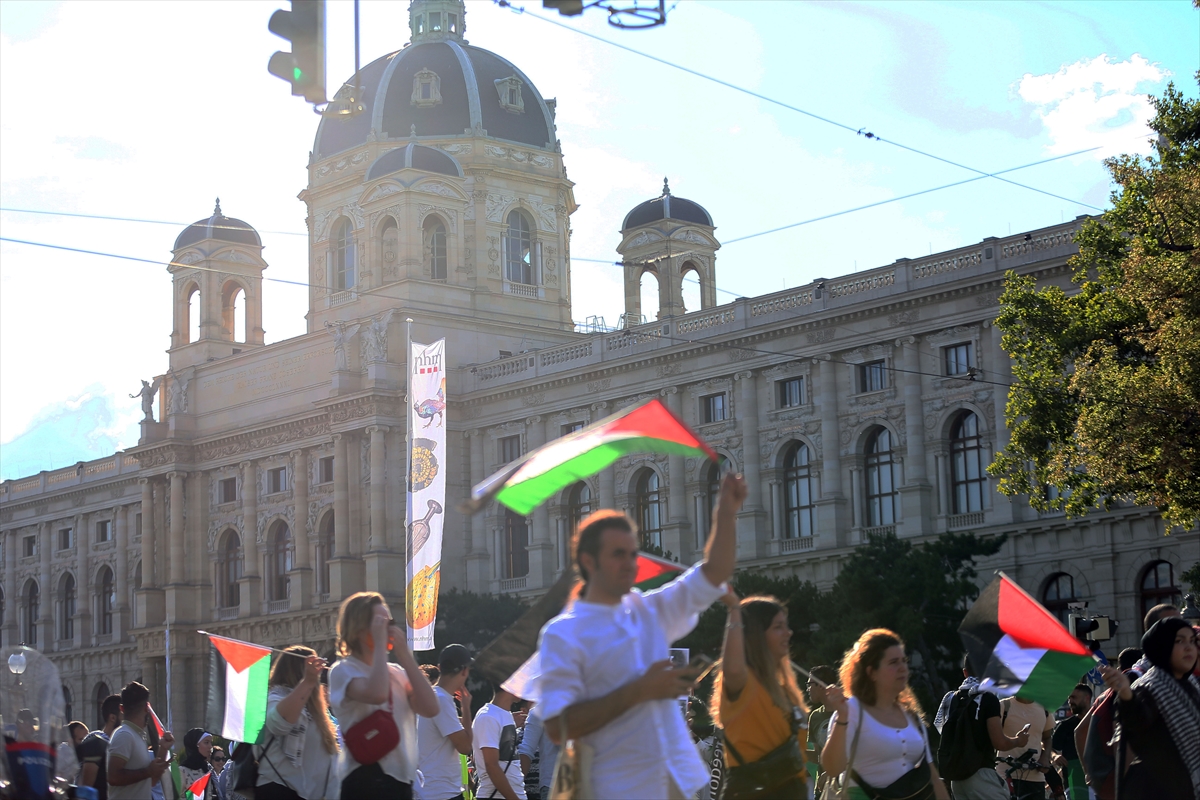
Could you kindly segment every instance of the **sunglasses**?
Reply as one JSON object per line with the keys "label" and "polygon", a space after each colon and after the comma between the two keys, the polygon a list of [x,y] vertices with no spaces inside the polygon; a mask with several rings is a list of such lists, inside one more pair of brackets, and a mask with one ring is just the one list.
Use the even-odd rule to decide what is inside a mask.
{"label": "sunglasses", "polygon": [[211,759],[214,762],[223,762],[228,761],[228,758],[223,756],[217,756]]}

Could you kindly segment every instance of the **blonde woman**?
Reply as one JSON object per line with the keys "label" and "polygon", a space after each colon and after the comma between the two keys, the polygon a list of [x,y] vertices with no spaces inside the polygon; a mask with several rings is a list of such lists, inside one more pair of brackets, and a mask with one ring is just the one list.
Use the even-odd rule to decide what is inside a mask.
{"label": "blonde woman", "polygon": [[710,712],[715,724],[724,729],[726,763],[729,769],[722,799],[769,798],[804,800],[808,797],[806,780],[807,708],[790,663],[790,631],[786,607],[772,596],[753,596],[740,600],[732,591],[721,598],[729,613],[720,668],[715,680]]}
{"label": "blonde woman", "polygon": [[259,770],[255,795],[256,800],[313,800],[338,797],[339,783],[335,762],[338,751],[337,739],[320,686],[320,675],[326,664],[315,651],[303,645],[292,645],[277,657],[269,678],[265,738],[268,745],[259,760]]}
{"label": "blonde woman", "polygon": [[[850,800],[871,800],[882,797],[904,797],[913,800],[949,800],[949,794],[933,765],[922,712],[908,684],[909,670],[903,641],[889,629],[873,629],[865,632],[844,656],[840,670],[840,686],[830,686],[826,692],[826,706],[833,710],[829,735],[821,755],[821,768],[834,778],[847,770]],[[843,686],[850,690],[850,698],[844,697]]]}
{"label": "blonde woman", "polygon": [[[420,669],[407,643],[406,632],[394,624],[389,607],[380,593],[361,592],[348,597],[341,605],[337,625],[338,653],[344,657],[329,671],[330,701],[344,737],[349,740],[355,725],[377,711],[389,709],[400,735],[399,743],[374,764],[359,764],[347,748],[342,754],[340,774],[341,796],[347,800],[366,798],[373,800],[411,800],[418,762],[416,715],[436,717],[440,708],[433,688]],[[389,649],[397,654],[398,664],[388,663]]]}

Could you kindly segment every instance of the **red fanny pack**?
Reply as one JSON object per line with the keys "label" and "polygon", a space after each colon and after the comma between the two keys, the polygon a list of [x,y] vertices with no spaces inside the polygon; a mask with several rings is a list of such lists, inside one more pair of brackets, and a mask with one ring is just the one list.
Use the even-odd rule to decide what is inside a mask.
{"label": "red fanny pack", "polygon": [[388,709],[377,710],[355,724],[344,732],[344,742],[354,760],[361,765],[371,765],[376,763],[400,744],[400,733],[393,714],[392,692],[389,687]]}

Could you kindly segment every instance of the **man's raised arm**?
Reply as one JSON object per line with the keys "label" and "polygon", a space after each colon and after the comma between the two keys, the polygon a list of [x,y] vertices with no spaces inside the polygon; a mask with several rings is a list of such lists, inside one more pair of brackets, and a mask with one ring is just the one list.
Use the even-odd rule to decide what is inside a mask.
{"label": "man's raised arm", "polygon": [[713,586],[719,586],[731,578],[736,564],[736,516],[748,494],[748,489],[742,474],[727,474],[722,480],[717,506],[714,512],[713,526],[705,550],[705,557],[702,567],[705,576]]}

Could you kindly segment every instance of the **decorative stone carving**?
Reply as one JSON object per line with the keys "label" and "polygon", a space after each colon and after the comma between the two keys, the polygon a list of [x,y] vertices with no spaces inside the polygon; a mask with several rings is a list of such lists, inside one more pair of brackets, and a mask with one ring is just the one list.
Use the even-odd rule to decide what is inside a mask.
{"label": "decorative stone carving", "polygon": [[688,242],[709,246],[713,245],[710,240],[694,230],[686,230],[677,232],[672,235],[672,239]]}
{"label": "decorative stone carving", "polygon": [[606,378],[587,383],[587,391],[590,393],[595,393],[607,390],[611,384],[611,379]]}
{"label": "decorative stone carving", "polygon": [[631,239],[626,246],[631,247],[638,247],[656,241],[661,241],[663,236],[643,230]]}
{"label": "decorative stone carving", "polygon": [[542,392],[524,396],[521,400],[523,406],[532,407],[540,405],[544,403],[546,399],[546,393]]}
{"label": "decorative stone carving", "polygon": [[380,199],[403,191],[402,187],[393,183],[386,183],[375,187],[363,201],[365,203],[370,203]]}
{"label": "decorative stone carving", "polygon": [[465,155],[470,155],[472,152],[472,145],[469,143],[453,143],[449,144],[441,144],[435,146],[449,154],[458,156]]}
{"label": "decorative stone carving", "polygon": [[388,340],[388,327],[395,309],[390,309],[379,316],[372,319],[370,325],[364,329],[362,338],[365,350],[365,362],[369,363],[386,361],[388,356],[387,352]]}
{"label": "decorative stone carving", "polygon": [[365,226],[365,218],[361,207],[356,203],[350,203],[340,208],[324,212],[318,217],[316,241],[321,241],[328,238],[329,226],[332,221],[344,216],[353,220],[355,229],[362,230]]}
{"label": "decorative stone carving", "polygon": [[820,344],[828,342],[835,338],[835,333],[834,328],[830,327],[809,332],[805,335],[809,344]]}
{"label": "decorative stone carving", "polygon": [[920,309],[911,309],[913,310],[904,311],[889,315],[888,319],[891,326],[898,326],[912,323],[920,319]]}
{"label": "decorative stone carving", "polygon": [[[207,444],[200,448],[199,457],[200,461],[211,461],[245,453],[269,449],[310,438],[330,434],[330,423],[322,417],[293,423],[269,429],[265,432],[243,434]],[[239,491],[241,491],[241,479],[239,474]]]}
{"label": "decorative stone carving", "polygon": [[142,380],[142,387],[138,393],[129,395],[130,398],[140,398],[141,405],[143,416],[143,422],[154,422],[153,411],[153,401],[154,397],[161,385],[161,378],[155,378],[153,383]]}
{"label": "decorative stone carving", "polygon": [[167,414],[180,414],[188,412],[188,389],[190,385],[192,374],[177,374],[172,371],[170,375],[171,379],[168,389],[167,400]]}
{"label": "decorative stone carving", "polygon": [[427,68],[423,68],[414,75],[412,92],[410,104],[414,106],[424,108],[436,106],[442,104],[442,97],[440,93],[440,77],[435,73]]}
{"label": "decorative stone carving", "polygon": [[500,222],[503,213],[506,208],[514,202],[516,196],[506,193],[488,193],[485,208],[485,215],[488,220],[494,222]]}
{"label": "decorative stone carving", "polygon": [[663,378],[681,374],[682,370],[682,365],[677,363],[672,364],[667,364],[659,365],[656,369],[656,373],[659,378]]}
{"label": "decorative stone carving", "polygon": [[358,323],[350,325],[341,320],[332,322],[326,321],[324,326],[330,330],[334,341],[335,371],[349,370],[346,353],[346,345],[351,337],[355,335],[360,327]]}
{"label": "decorative stone carving", "polygon": [[427,181],[416,186],[415,189],[425,192],[457,200],[461,200],[460,194],[446,184],[438,181]]}

